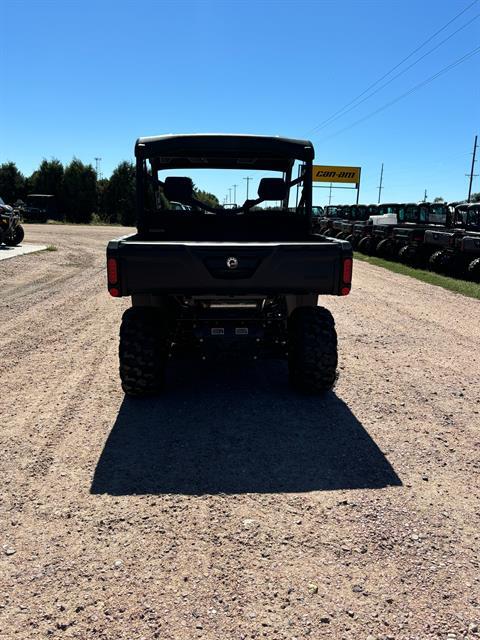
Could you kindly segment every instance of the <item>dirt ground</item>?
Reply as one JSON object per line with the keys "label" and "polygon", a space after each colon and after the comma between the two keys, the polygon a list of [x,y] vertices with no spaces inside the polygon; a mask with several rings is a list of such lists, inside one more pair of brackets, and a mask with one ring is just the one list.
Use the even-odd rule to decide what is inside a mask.
{"label": "dirt ground", "polygon": [[59,249],[4,261],[0,264],[0,418],[0,635],[1,639],[74,638],[83,640],[298,639],[406,640],[480,638],[480,491],[480,303],[364,263],[356,263],[352,296],[321,300],[336,316],[340,345],[340,378],[335,392],[323,398],[302,397],[288,390],[283,364],[173,365],[166,395],[154,400],[125,400],[118,380],[117,349],[120,318],[129,301],[109,298],[105,285],[105,242],[127,231],[119,228],[26,225],[27,241],[55,246]]}

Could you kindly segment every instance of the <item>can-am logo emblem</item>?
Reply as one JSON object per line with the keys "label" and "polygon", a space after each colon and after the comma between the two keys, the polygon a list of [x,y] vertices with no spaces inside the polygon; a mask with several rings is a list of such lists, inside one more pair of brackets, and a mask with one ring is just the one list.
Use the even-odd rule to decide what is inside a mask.
{"label": "can-am logo emblem", "polygon": [[238,266],[238,259],[235,257],[228,257],[226,261],[226,264],[229,269],[236,269]]}

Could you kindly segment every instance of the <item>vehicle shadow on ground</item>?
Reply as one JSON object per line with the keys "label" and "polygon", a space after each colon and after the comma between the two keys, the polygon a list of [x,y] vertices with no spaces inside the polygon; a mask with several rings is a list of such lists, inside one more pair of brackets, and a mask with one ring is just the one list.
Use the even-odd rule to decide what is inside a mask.
{"label": "vehicle shadow on ground", "polygon": [[115,423],[98,462],[90,493],[119,495],[142,494],[190,494],[298,492],[325,490],[376,488],[403,484],[381,451],[344,402],[332,392],[323,397],[302,396],[291,391],[286,382],[286,368],[282,362],[231,364],[175,364],[165,393],[162,397],[147,399],[124,399]]}

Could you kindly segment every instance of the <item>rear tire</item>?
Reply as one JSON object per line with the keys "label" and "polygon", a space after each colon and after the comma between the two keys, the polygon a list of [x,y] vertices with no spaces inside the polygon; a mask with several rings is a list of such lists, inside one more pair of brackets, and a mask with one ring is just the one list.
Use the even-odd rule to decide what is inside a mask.
{"label": "rear tire", "polygon": [[15,229],[12,236],[5,236],[4,243],[8,246],[16,246],[22,242],[24,238],[25,234],[23,227],[19,224]]}
{"label": "rear tire", "polygon": [[361,238],[359,242],[357,247],[358,251],[367,255],[371,255],[373,251],[373,242],[371,237],[370,236],[366,236],[362,238]]}
{"label": "rear tire", "polygon": [[430,256],[428,265],[429,269],[441,274],[447,273],[452,265],[452,259],[450,255],[443,250],[436,251]]}
{"label": "rear tire", "polygon": [[289,342],[288,355],[289,377],[290,383],[293,388],[304,393],[317,394],[327,392],[333,388],[337,376],[336,372],[338,360],[337,347],[337,336],[333,316],[327,309],[320,307],[299,307],[293,311],[288,321],[288,338]]}
{"label": "rear tire", "polygon": [[120,332],[119,358],[120,362],[120,376],[124,392],[131,396],[145,396],[158,394],[164,386],[164,379],[165,367],[168,356],[167,325],[161,314],[157,310],[146,307],[133,307],[124,312]]}
{"label": "rear tire", "polygon": [[471,261],[468,267],[468,275],[469,279],[475,282],[480,283],[480,257]]}
{"label": "rear tire", "polygon": [[385,259],[389,259],[393,258],[394,254],[394,247],[392,241],[387,238],[381,240],[378,244],[376,250],[376,254],[381,258]]}

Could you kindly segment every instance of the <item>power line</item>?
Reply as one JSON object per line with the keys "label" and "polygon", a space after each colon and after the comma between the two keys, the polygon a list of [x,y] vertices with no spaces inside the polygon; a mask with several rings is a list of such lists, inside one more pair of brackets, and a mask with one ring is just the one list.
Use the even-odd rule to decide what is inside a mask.
{"label": "power line", "polygon": [[336,116],[332,116],[329,120],[322,125],[315,127],[313,131],[317,132],[326,127],[353,110],[394,81],[413,67],[426,57],[439,48],[459,32],[469,26],[474,21],[480,17],[479,13],[448,36],[436,45],[398,73],[367,95],[362,99],[358,101],[349,108],[344,110]]}
{"label": "power line", "polygon": [[384,110],[433,81],[437,78],[475,55],[480,52],[480,46],[479,46],[445,67],[433,75],[413,87],[409,90],[370,113],[349,125],[320,140],[324,141],[327,140],[340,134],[354,127]]}
{"label": "power line", "polygon": [[467,7],[457,14],[438,30],[403,59],[378,79],[352,100],[335,112],[328,118],[326,119],[309,131],[309,133],[317,130],[353,104],[357,101],[386,78],[393,72],[430,42],[438,35],[442,32],[451,24],[478,2],[478,0],[474,0]]}

